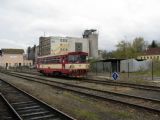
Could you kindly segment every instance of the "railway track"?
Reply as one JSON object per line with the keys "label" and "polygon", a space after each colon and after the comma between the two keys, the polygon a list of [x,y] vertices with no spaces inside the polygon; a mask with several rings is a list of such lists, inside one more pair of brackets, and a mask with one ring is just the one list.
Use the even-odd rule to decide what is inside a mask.
{"label": "railway track", "polygon": [[119,86],[126,87],[134,88],[139,89],[145,90],[154,91],[160,92],[160,87],[148,85],[143,85],[131,83],[121,82],[114,81],[108,80],[99,80],[87,79],[85,79],[80,81],[84,81],[89,83],[93,83],[105,85]]}
{"label": "railway track", "polygon": [[136,96],[123,94],[114,92],[99,90],[82,86],[75,85],[71,84],[65,83],[54,81],[38,78],[18,74],[9,73],[7,74],[11,75],[15,77],[18,77],[23,79],[32,81],[40,83],[54,87],[65,90],[74,92],[80,94],[95,98],[100,99],[107,101],[115,102],[123,104],[130,106],[147,110],[152,112],[156,112],[160,113],[160,100],[156,99],[147,98]]}
{"label": "railway track", "polygon": [[6,99],[3,95],[4,94],[0,93],[0,120],[19,120],[19,118],[10,105]]}
{"label": "railway track", "polygon": [[[144,90],[155,91],[160,92],[160,87],[151,85],[146,85],[131,83],[123,82],[121,81],[122,82],[118,81],[107,80],[109,79],[104,80],[90,79],[89,78],[83,79],[75,78],[77,81],[88,82],[89,83],[93,83],[105,85],[116,86],[127,87],[139,89]],[[60,78],[56,77],[56,79],[60,79],[69,80],[74,78],[61,78]],[[21,72],[23,73],[35,75],[35,73]],[[41,76],[38,74],[37,74],[37,75]]]}
{"label": "railway track", "polygon": [[7,82],[0,79],[1,88],[0,88],[2,93],[5,98],[6,101],[8,101],[7,103],[14,112],[18,118],[20,120],[74,120],[73,118],[62,112],[56,109],[41,101],[27,93],[21,90]]}

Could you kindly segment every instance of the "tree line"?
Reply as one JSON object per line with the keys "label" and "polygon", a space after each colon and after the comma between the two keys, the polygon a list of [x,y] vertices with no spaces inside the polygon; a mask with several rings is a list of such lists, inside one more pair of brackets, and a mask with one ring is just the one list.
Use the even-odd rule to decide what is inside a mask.
{"label": "tree line", "polygon": [[126,59],[133,58],[138,58],[136,57],[140,55],[148,48],[155,48],[160,47],[160,42],[159,44],[156,40],[152,40],[151,44],[147,44],[149,43],[143,39],[145,38],[141,37],[137,37],[131,41],[122,40],[118,42],[118,44],[116,46],[116,50],[111,51],[103,50],[102,49],[101,54],[103,59],[118,58],[123,59],[124,57],[124,59],[128,58]]}

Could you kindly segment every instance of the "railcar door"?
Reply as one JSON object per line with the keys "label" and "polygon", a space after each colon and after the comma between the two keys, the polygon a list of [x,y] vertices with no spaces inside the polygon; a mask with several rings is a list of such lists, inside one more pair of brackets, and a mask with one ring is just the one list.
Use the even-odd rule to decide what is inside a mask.
{"label": "railcar door", "polygon": [[62,56],[62,69],[65,69],[66,59],[65,55],[63,58]]}

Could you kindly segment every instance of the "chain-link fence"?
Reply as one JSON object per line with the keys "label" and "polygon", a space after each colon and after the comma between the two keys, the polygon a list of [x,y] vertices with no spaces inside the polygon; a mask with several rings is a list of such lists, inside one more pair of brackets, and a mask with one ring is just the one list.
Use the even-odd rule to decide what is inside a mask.
{"label": "chain-link fence", "polygon": [[150,60],[146,61],[137,61],[139,62],[132,60],[126,60],[124,63],[123,61],[117,62],[119,61],[112,63],[114,62],[101,62],[101,61],[90,64],[90,69],[88,75],[91,75],[99,77],[112,79],[112,75],[115,71],[116,72],[119,74],[119,78],[117,79],[124,80],[132,80],[136,81],[143,80],[159,80],[160,82],[160,61],[154,61]]}

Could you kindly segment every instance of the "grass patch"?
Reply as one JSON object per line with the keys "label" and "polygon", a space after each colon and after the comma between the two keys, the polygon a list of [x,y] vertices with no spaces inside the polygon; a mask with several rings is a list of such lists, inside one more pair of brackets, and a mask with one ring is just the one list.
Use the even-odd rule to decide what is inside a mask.
{"label": "grass patch", "polygon": [[96,113],[92,112],[82,109],[77,109],[73,111],[75,112],[75,114],[79,115],[79,119],[80,118],[83,120],[100,120],[100,119],[97,115]]}
{"label": "grass patch", "polygon": [[140,84],[150,84],[150,82],[149,81],[138,78],[130,78],[129,81],[133,82],[131,83]]}
{"label": "grass patch", "polygon": [[132,119],[134,117],[127,111],[115,111],[117,112],[113,111],[110,111],[111,114],[117,118],[122,119]]}
{"label": "grass patch", "polygon": [[[101,106],[98,101],[97,103],[90,102],[87,100],[81,97],[76,95],[72,95],[71,93],[65,93],[65,95],[80,102],[84,104],[89,104],[87,105],[93,106],[99,110],[99,112],[97,111],[100,115],[102,110],[104,112],[105,110],[106,114],[108,114],[110,116],[114,116],[113,118],[127,119],[131,119],[133,118],[133,114],[128,111],[121,110],[117,109],[117,110],[112,107],[110,107],[106,108],[105,106]],[[75,109],[74,112],[77,116],[78,115],[79,118],[82,118],[82,120],[100,120],[99,116],[98,115],[98,114],[93,111],[92,112],[89,110],[79,109]]]}
{"label": "grass patch", "polygon": [[76,95],[74,95],[68,92],[64,92],[64,95],[70,98],[77,100],[82,103],[87,103],[88,101],[81,97]]}

